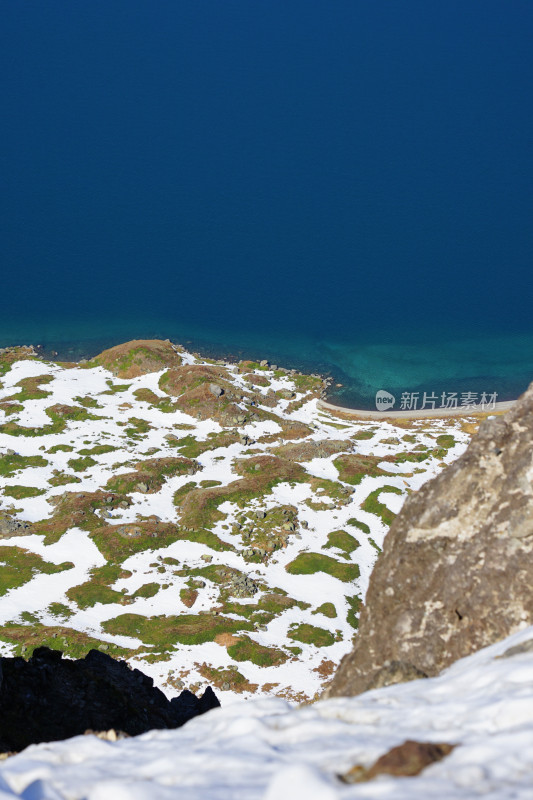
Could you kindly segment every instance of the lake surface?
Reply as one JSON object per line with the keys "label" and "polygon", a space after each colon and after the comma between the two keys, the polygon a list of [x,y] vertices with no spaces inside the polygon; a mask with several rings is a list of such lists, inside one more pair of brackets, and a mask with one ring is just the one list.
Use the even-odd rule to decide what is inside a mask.
{"label": "lake surface", "polygon": [[355,407],[372,407],[377,389],[398,392],[496,392],[501,401],[518,395],[533,378],[532,260],[533,250],[533,107],[531,103],[533,10],[530,0],[371,3],[361,0],[224,0],[142,2],[135,0],[81,3],[52,0],[44,5],[4,4],[0,38],[3,126],[1,137],[0,262],[2,297],[0,344],[40,343],[65,355],[87,355],[129,338],[166,337],[211,354],[268,358],[275,363],[329,373],[335,378],[335,399]]}

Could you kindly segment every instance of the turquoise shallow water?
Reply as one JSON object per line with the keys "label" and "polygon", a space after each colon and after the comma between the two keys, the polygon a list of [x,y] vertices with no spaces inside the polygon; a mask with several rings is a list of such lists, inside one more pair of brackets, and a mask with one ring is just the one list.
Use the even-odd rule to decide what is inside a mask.
{"label": "turquoise shallow water", "polygon": [[0,67],[3,75],[0,216],[0,345],[34,341],[60,351],[83,356],[132,337],[167,337],[219,355],[248,355],[334,375],[336,399],[354,407],[372,405],[375,392],[497,392],[500,400],[518,395],[533,377],[532,265],[533,109],[530,98],[533,75],[533,6],[529,0],[491,0],[379,3],[362,0],[305,0],[166,2],[115,0],[83,4],[54,0],[45,4],[6,4],[0,29]]}
{"label": "turquoise shallow water", "polygon": [[511,335],[487,338],[466,337],[453,340],[438,336],[433,329],[425,344],[414,342],[365,343],[357,344],[332,338],[308,338],[296,331],[293,337],[259,334],[247,330],[226,331],[203,329],[193,324],[183,325],[156,317],[150,321],[130,319],[90,319],[83,324],[78,320],[64,318],[59,326],[44,322],[31,325],[26,322],[0,329],[0,342],[7,344],[24,342],[43,345],[46,353],[57,352],[64,359],[77,359],[94,355],[106,347],[134,338],[169,338],[203,354],[215,357],[269,359],[271,363],[320,373],[334,378],[328,395],[332,401],[354,408],[374,408],[376,392],[383,389],[397,397],[397,409],[402,393],[419,393],[419,407],[424,393],[438,395],[440,405],[442,393],[457,393],[459,402],[464,392],[496,394],[499,401],[516,398],[531,382],[533,374],[533,335]]}

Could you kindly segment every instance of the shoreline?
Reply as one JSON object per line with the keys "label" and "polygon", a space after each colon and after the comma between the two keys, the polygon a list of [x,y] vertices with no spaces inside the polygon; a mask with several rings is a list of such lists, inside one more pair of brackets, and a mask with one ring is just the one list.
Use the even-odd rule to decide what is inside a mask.
{"label": "shoreline", "polygon": [[460,417],[483,416],[505,413],[515,404],[516,400],[496,402],[493,408],[482,410],[475,410],[460,408],[446,408],[438,409],[383,411],[363,409],[354,409],[337,405],[321,398],[318,402],[318,408],[340,416],[353,418],[378,420],[383,419],[414,419]]}
{"label": "shoreline", "polygon": [[[451,408],[379,411],[375,409],[364,409],[342,406],[327,399],[327,393],[334,380],[332,373],[308,372],[298,367],[284,369],[320,378],[325,386],[325,395],[318,400],[318,407],[323,410],[341,416],[359,419],[415,419],[484,416],[505,413],[514,405],[516,399],[496,402],[492,408],[480,410],[466,410],[461,407]],[[36,357],[43,357],[56,363],[67,362],[79,364],[94,357],[100,353],[99,347],[94,347],[97,340],[92,340],[93,347],[81,357],[79,351],[71,362],[67,352],[60,353],[51,349],[51,345],[10,345],[0,348],[0,351],[9,350],[19,347],[32,349]],[[226,350],[221,357],[220,352],[215,353],[211,346],[201,343],[197,343],[194,349],[194,342],[189,341],[186,345],[174,342],[171,343],[183,347],[197,357],[222,361],[229,364],[238,364],[243,358],[243,352],[230,354]],[[106,342],[109,346],[103,350],[118,346],[102,340],[99,343],[100,347]],[[99,350],[94,356],[89,354],[94,350]],[[158,341],[157,338],[145,341]]]}

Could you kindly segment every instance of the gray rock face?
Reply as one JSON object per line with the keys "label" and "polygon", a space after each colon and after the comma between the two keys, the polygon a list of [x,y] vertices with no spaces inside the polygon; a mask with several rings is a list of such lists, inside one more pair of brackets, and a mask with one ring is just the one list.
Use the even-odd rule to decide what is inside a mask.
{"label": "gray rock face", "polygon": [[533,384],[505,416],[484,420],[464,455],[410,497],[392,525],[372,575],[354,649],[343,660],[327,692],[328,696],[353,695],[377,686],[409,680],[422,675],[433,676],[458,659],[503,638],[533,622]]}
{"label": "gray rock face", "polygon": [[31,527],[30,523],[25,522],[14,519],[5,514],[0,512],[0,538],[9,538],[13,536],[26,535],[31,533]]}
{"label": "gray rock face", "polygon": [[217,384],[211,383],[209,387],[209,391],[216,397],[220,397],[224,394],[224,390],[221,386]]}

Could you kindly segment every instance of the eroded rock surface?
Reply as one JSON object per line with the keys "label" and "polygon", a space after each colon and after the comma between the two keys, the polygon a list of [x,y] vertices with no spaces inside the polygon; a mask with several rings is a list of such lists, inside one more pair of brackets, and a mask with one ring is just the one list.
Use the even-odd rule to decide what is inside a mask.
{"label": "eroded rock surface", "polygon": [[136,669],[131,670],[124,661],[116,660],[96,650],[91,650],[84,659],[74,660],[63,659],[60,651],[39,647],[27,662],[22,657],[0,659],[0,752],[16,752],[33,743],[66,739],[84,733],[88,730],[103,731],[114,729],[130,735],[137,735],[155,728],[162,729],[179,727],[190,719],[221,705],[209,686],[200,699],[187,689],[169,701],[163,693],[153,685],[152,679]]}
{"label": "eroded rock surface", "polygon": [[344,658],[327,694],[331,696],[357,694],[365,690],[426,675],[433,676],[458,659],[495,642],[533,622],[533,384],[507,415],[485,420],[465,453],[442,473],[409,497],[386,536],[383,552],[374,568],[353,652]]}

